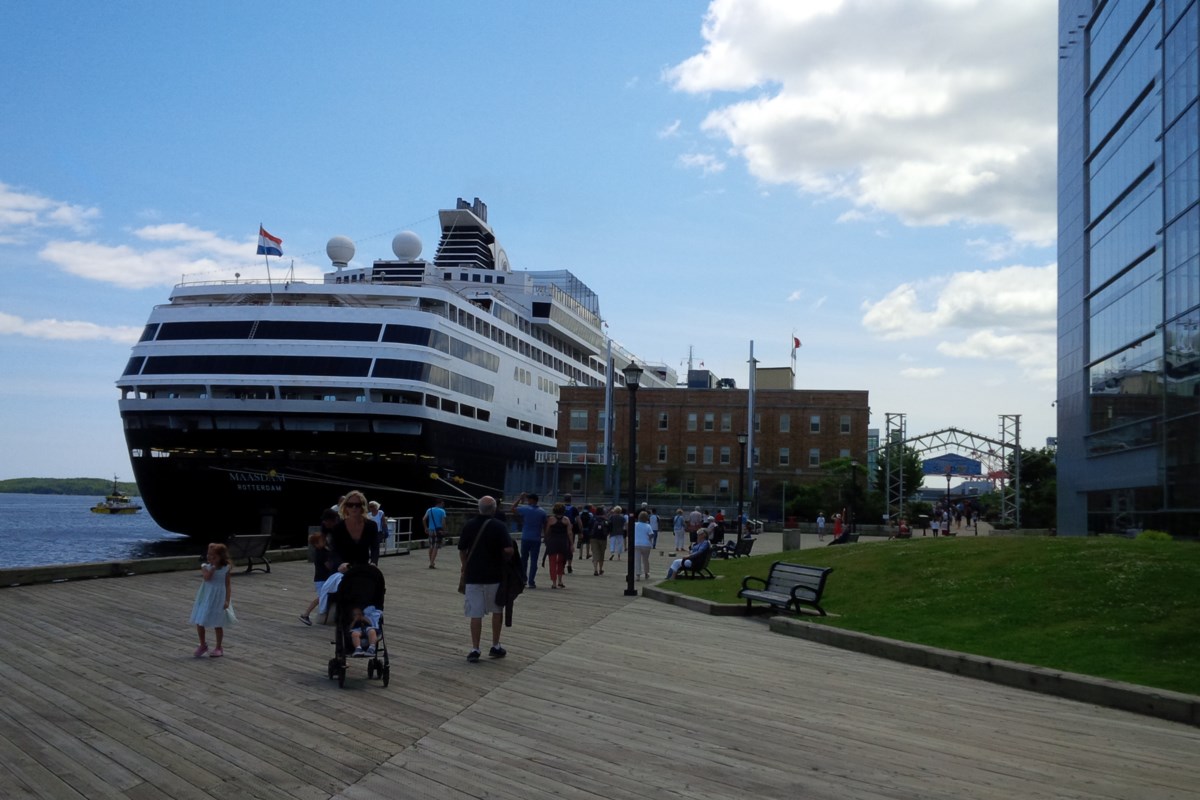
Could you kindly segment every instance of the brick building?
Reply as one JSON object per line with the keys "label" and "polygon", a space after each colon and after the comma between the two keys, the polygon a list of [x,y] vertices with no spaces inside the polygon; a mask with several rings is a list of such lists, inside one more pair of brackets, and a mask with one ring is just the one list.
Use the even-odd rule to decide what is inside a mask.
{"label": "brick building", "polygon": [[[659,491],[661,505],[678,495],[681,502],[728,508],[736,507],[739,476],[739,433],[747,432],[748,391],[744,389],[696,388],[642,389],[637,390],[637,483],[640,499]],[[755,393],[753,476],[760,484],[760,507],[778,509],[780,484],[800,485],[817,480],[822,463],[844,456],[867,464],[869,406],[867,391],[759,389]],[[586,467],[584,454],[602,454],[604,446],[604,389],[563,386],[559,400],[558,450],[571,456],[558,460],[558,491],[573,493],[577,501],[588,494],[593,502],[604,502],[603,466]],[[619,387],[614,393],[612,449],[617,463],[627,465],[629,392]],[[627,495],[628,474],[622,473],[619,495]],[[748,464],[746,498],[748,504],[753,494]]]}

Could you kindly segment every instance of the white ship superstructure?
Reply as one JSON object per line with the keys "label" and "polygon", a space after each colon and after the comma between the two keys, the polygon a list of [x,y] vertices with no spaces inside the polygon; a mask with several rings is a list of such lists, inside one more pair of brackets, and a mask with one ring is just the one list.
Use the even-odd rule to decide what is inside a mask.
{"label": "white ship superstructure", "polygon": [[[456,208],[440,211],[442,237],[433,261],[422,260],[420,238],[406,231],[393,239],[393,258],[353,268],[354,244],[337,236],[326,247],[334,268],[321,282],[241,280],[179,284],[167,304],[155,308],[119,382],[120,406],[136,478],[148,511],[166,529],[192,534],[234,514],[242,529],[269,530],[296,539],[340,491],[362,485],[397,513],[400,506],[427,503],[430,472],[452,473],[488,491],[519,491],[537,452],[556,449],[558,388],[563,385],[603,385],[610,345],[617,376],[632,357],[604,336],[597,296],[569,271],[514,271],[488,223],[486,205],[459,200]],[[660,368],[646,373],[650,385],[674,386],[674,372]]]}

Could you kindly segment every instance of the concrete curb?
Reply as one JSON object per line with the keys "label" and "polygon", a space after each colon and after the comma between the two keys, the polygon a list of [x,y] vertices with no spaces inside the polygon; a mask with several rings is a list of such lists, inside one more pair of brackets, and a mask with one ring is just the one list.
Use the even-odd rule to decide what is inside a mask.
{"label": "concrete curb", "polygon": [[[1200,727],[1200,696],[1192,695],[1056,670],[1015,662],[973,655],[836,628],[799,618],[776,616],[769,621],[771,631],[847,650],[1016,688]],[[697,599],[659,588],[643,587],[642,596],[715,616],[743,615],[746,607]]]}

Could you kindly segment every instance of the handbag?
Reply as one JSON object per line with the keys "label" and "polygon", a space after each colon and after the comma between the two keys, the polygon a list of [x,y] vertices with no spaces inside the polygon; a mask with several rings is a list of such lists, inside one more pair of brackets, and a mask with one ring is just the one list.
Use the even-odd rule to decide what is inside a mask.
{"label": "handbag", "polygon": [[238,620],[232,603],[224,609],[226,624],[231,625],[236,624]]}

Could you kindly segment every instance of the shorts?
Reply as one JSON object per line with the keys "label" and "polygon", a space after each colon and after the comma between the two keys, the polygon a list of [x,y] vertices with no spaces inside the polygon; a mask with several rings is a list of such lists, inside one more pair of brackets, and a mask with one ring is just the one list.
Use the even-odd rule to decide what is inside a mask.
{"label": "shorts", "polygon": [[496,604],[495,599],[500,583],[490,584],[466,584],[464,598],[464,616],[470,618],[481,618],[487,614],[497,614],[503,612],[503,607]]}
{"label": "shorts", "polygon": [[319,596],[324,585],[325,581],[314,581],[314,587],[315,593]]}
{"label": "shorts", "polygon": [[369,631],[373,629],[372,626],[365,626],[351,627],[350,630],[351,634],[356,632],[363,636],[367,636]]}
{"label": "shorts", "polygon": [[445,536],[444,529],[437,529],[429,534],[429,546],[432,548],[440,548],[444,546],[444,542]]}

